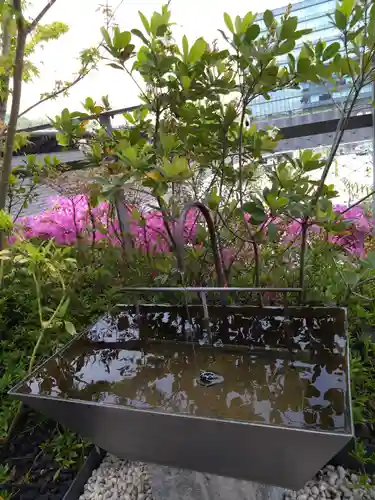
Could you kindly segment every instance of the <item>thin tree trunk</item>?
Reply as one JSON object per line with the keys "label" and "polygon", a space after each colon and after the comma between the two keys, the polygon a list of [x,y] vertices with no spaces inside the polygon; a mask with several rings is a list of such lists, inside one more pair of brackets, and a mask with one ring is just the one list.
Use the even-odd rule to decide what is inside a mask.
{"label": "thin tree trunk", "polygon": [[[1,55],[6,61],[10,54],[11,38],[9,30],[9,26],[11,18],[10,14],[7,14],[3,22],[2,29],[1,45],[2,44],[1,51]],[[9,72],[1,77],[0,81],[3,97],[0,101],[0,121],[5,122],[7,107],[9,92],[10,73]]]}
{"label": "thin tree trunk", "polygon": [[9,182],[9,176],[11,172],[11,165],[13,154],[16,131],[20,105],[22,86],[22,80],[24,64],[24,58],[26,39],[27,33],[21,9],[20,2],[14,1],[15,7],[17,23],[17,40],[14,67],[13,76],[13,84],[12,103],[9,122],[7,131],[3,163],[1,175],[0,190],[0,210],[5,209]]}

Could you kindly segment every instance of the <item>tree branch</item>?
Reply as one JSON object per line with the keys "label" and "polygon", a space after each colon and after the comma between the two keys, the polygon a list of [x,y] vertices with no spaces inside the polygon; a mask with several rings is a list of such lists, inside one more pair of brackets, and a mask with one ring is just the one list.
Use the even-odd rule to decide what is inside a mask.
{"label": "tree branch", "polygon": [[56,91],[46,96],[24,110],[20,113],[18,118],[22,117],[23,116],[41,104],[51,99],[53,99],[59,95],[67,91],[82,80],[88,73],[87,68],[89,65],[88,63],[85,69],[71,82],[67,85]]}
{"label": "tree branch", "polygon": [[55,3],[58,0],[49,0],[47,4],[46,5],[35,18],[29,25],[27,29],[27,34],[28,34],[33,31],[42,19],[44,16]]}

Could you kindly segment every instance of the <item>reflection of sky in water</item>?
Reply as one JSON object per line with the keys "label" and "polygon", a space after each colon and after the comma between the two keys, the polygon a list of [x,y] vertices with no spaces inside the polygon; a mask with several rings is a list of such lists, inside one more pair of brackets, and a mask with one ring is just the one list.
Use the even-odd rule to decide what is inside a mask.
{"label": "reflection of sky in water", "polygon": [[[210,349],[204,349],[204,356],[198,348],[198,362],[192,350],[180,351],[174,344],[164,356],[160,356],[160,350],[164,347],[159,344],[158,351],[145,353],[141,350],[120,350],[98,349],[95,354],[88,357],[82,368],[75,373],[74,390],[84,390],[92,384],[96,384],[97,388],[88,399],[95,402],[128,406],[140,409],[152,408],[175,413],[199,414],[210,417],[229,418],[281,425],[301,426],[304,410],[312,411],[317,413],[316,423],[320,423],[319,411],[330,406],[332,402],[324,398],[324,393],[329,390],[339,389],[338,396],[344,406],[345,390],[345,375],[339,370],[329,375],[323,367],[320,374],[315,374],[313,397],[308,397],[306,391],[314,375],[315,365],[295,360],[292,369],[288,360],[273,358],[271,362],[258,355],[227,354],[225,348],[218,349],[223,356],[217,366],[214,360],[213,367],[225,378],[223,383],[211,388],[202,388],[195,382],[200,368],[204,368]],[[337,421],[337,416],[333,410],[328,416],[335,420],[334,424],[341,431],[345,424],[343,414]],[[32,392],[38,393],[42,379],[33,380],[30,385]],[[59,396],[59,390],[55,385],[49,395]],[[127,386],[133,380],[137,380],[136,385]],[[103,362],[106,352],[110,361]],[[142,375],[143,369],[147,369],[147,375]],[[282,400],[280,407],[278,401],[281,396]],[[317,406],[318,410],[312,408]]]}
{"label": "reflection of sky in water", "polygon": [[[63,365],[57,365],[51,372],[51,379],[46,384],[42,376],[31,379],[28,388],[35,394],[48,394],[52,396],[70,397],[109,404],[123,405],[138,408],[157,408],[163,411],[185,413],[283,425],[302,426],[304,411],[315,412],[326,411],[324,418],[334,420],[334,424],[342,430],[345,416],[338,413],[345,404],[347,375],[338,368],[341,357],[330,357],[329,345],[334,346],[331,352],[345,353],[346,343],[345,337],[333,333],[333,327],[337,332],[337,325],[330,327],[334,318],[288,318],[277,316],[254,317],[248,312],[238,316],[234,313],[226,315],[221,311],[211,324],[220,333],[219,327],[225,326],[227,337],[232,339],[255,334],[265,354],[254,351],[228,351],[220,339],[216,356],[221,361],[211,367],[206,354],[212,350],[197,347],[195,356],[191,350],[186,353],[180,343],[151,343],[146,355],[142,351],[143,344],[131,343],[132,349],[100,348],[93,344],[91,353],[85,355],[87,342],[83,350],[75,349],[69,369],[64,373]],[[88,337],[95,342],[116,342],[137,337],[139,333],[137,315],[125,312],[116,317],[104,315],[90,331]],[[315,346],[323,343],[325,361],[332,373],[328,373],[324,366],[318,369],[307,354],[295,357],[292,368],[288,360],[289,355],[280,358],[272,343],[275,339],[283,339],[284,331],[288,336],[290,327],[294,330],[292,334],[302,350],[308,347],[309,338]],[[149,332],[161,333],[166,332],[171,335],[186,333],[187,319],[175,310],[172,314],[162,309],[154,311],[150,307],[145,324]],[[211,388],[202,388],[196,381],[200,369],[211,369],[224,377],[224,382]],[[197,309],[191,318],[193,324],[197,324]],[[64,354],[64,363],[69,362],[68,356]],[[314,416],[315,422],[320,423],[321,419]],[[332,391],[325,397],[326,391]]]}

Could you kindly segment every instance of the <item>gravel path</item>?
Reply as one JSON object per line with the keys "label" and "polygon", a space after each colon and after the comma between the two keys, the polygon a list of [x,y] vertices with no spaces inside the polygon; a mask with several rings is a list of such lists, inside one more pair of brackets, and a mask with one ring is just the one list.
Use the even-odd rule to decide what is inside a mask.
{"label": "gravel path", "polygon": [[152,500],[151,487],[146,464],[125,461],[108,454],[104,459],[99,468],[95,470],[85,486],[85,490],[83,496],[82,494],[79,500]]}
{"label": "gravel path", "polygon": [[305,487],[297,492],[287,492],[284,496],[284,500],[321,500],[326,499],[339,500],[343,499],[348,500],[368,500],[375,499],[375,486],[373,481],[369,480],[367,484],[363,484],[359,475],[346,470],[342,467],[327,466],[326,468],[319,472],[315,480],[307,483]]}
{"label": "gravel path", "polygon": [[[236,489],[232,485],[229,495],[222,484],[223,489],[216,484],[216,492],[205,490],[205,494],[201,493],[196,496],[197,491],[183,491],[182,496],[173,495],[176,500],[191,499],[202,500],[261,500],[279,499],[284,500],[375,500],[375,484],[369,481],[366,485],[362,485],[360,476],[350,472],[341,467],[327,466],[324,470],[320,471],[315,480],[308,482],[305,487],[297,492],[275,488],[262,489],[261,487],[247,490],[243,488]],[[151,488],[151,483],[146,464],[138,463],[132,463],[107,455],[98,469],[94,471],[85,487],[85,491],[79,500],[156,500],[160,495],[153,496]],[[273,489],[276,494],[271,494]]]}

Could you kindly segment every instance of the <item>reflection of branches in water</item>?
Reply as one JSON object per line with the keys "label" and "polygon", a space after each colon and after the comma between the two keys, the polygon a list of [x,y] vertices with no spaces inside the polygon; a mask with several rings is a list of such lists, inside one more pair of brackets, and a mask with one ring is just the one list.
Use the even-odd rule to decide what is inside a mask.
{"label": "reflection of branches in water", "polygon": [[[339,369],[345,371],[345,358],[340,354],[332,354],[330,347],[331,338],[337,333],[338,327],[332,327],[327,341],[319,338],[317,333],[333,325],[325,318],[303,323],[303,318],[296,318],[296,322],[302,329],[299,333],[303,339],[313,338],[314,349],[313,355],[320,362],[315,365],[307,362],[290,366],[288,357],[280,358],[280,352],[266,350],[263,355],[247,354],[235,347],[230,351],[217,348],[215,363],[204,348],[197,348],[197,356],[193,356],[187,347],[178,343],[149,343],[150,352],[143,352],[140,341],[125,343],[126,349],[112,349],[84,338],[75,342],[63,356],[51,359],[39,380],[41,394],[50,394],[58,388],[62,397],[90,400],[98,402],[112,401],[114,397],[121,404],[131,404],[138,401],[154,407],[162,407],[168,411],[205,415],[212,410],[225,417],[261,421],[265,423],[282,423],[285,418],[291,419],[286,413],[295,412],[299,425],[334,425],[334,417],[344,413],[345,392],[331,387],[322,395],[315,385],[320,377],[328,377]],[[149,313],[146,319],[153,328],[165,332],[167,337],[184,331],[184,319],[176,308],[167,318],[162,310]],[[225,380],[218,390],[197,388],[194,381],[199,374],[199,363],[204,364],[201,368],[207,369],[211,362],[225,373]],[[236,331],[247,336],[244,325],[255,319],[247,315],[232,315],[231,319],[220,316],[227,312],[218,311],[214,326],[220,333],[224,327],[231,334]],[[257,323],[262,327],[259,346],[271,344],[270,338],[280,329],[281,321],[273,315]],[[87,380],[88,372],[94,375],[97,368],[98,377],[104,377],[99,366],[104,366],[105,375],[117,374],[116,379],[127,377],[115,383],[107,380]],[[312,410],[308,398],[323,399],[330,404]],[[165,391],[156,385],[163,379],[172,376],[171,385]],[[132,350],[138,351],[140,355],[128,353]],[[270,402],[265,410],[264,401]],[[234,398],[228,397],[232,391]]]}

